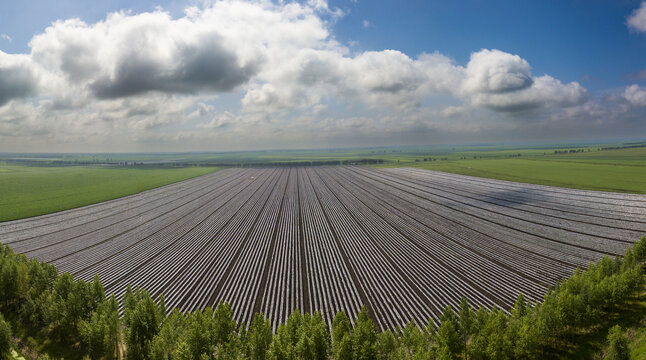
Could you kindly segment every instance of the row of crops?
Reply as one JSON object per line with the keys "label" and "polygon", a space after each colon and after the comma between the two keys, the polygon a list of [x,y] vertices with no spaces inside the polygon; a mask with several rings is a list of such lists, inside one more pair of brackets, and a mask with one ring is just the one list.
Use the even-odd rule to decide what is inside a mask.
{"label": "row of crops", "polygon": [[405,168],[381,170],[356,166],[315,167],[225,170],[120,199],[48,215],[0,224],[0,241],[11,246],[15,251],[55,264],[59,270],[89,282],[98,273],[107,292],[121,298],[128,284],[145,288],[155,297],[164,294],[168,309],[177,308],[184,311],[207,308],[225,300],[232,305],[235,320],[249,323],[255,311],[265,313],[275,325],[282,323],[293,310],[320,311],[328,324],[340,309],[354,319],[365,303],[379,328],[394,328],[414,319],[419,325],[439,318],[446,304],[457,308],[463,295],[475,306],[510,308],[521,291],[529,301],[539,301],[550,286],[605,255],[620,255],[646,231],[646,196],[577,190],[516,183]]}

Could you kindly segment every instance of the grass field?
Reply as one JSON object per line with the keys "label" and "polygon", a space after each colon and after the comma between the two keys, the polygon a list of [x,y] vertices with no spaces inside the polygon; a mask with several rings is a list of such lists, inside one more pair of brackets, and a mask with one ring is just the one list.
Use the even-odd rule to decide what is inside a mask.
{"label": "grass field", "polygon": [[134,167],[110,168],[77,166],[59,167],[36,167],[5,165],[0,165],[0,221],[4,221],[45,214],[73,208],[108,200],[125,196],[208,173],[214,171],[214,167],[160,168],[140,168]]}
{"label": "grass field", "polygon": [[[257,165],[276,163],[301,163],[306,166],[311,161],[337,161],[350,162],[363,159],[378,159],[384,162],[377,167],[397,167],[406,166],[497,179],[583,189],[646,194],[646,147],[600,150],[605,146],[622,146],[622,144],[542,144],[528,145],[500,145],[392,147],[349,149],[263,151],[214,153],[124,154],[5,154],[0,156],[0,221],[32,216],[80,206],[123,196],[206,173],[214,169],[197,167],[175,168],[163,166],[179,162],[194,164],[213,164],[223,163]],[[63,162],[69,162],[86,161],[99,163],[146,162],[146,166],[124,167],[108,167],[56,166]],[[27,166],[14,163],[16,159],[32,161]],[[580,152],[568,152],[575,149]]]}
{"label": "grass field", "polygon": [[[418,158],[394,163],[386,163],[381,166],[406,166],[490,178],[530,183],[585,189],[617,192],[646,193],[646,148],[635,148],[603,151],[594,150],[564,155],[554,155],[553,150],[532,150],[485,152],[457,152],[446,155],[445,160],[427,161]],[[509,157],[514,154],[521,154],[521,156]]]}

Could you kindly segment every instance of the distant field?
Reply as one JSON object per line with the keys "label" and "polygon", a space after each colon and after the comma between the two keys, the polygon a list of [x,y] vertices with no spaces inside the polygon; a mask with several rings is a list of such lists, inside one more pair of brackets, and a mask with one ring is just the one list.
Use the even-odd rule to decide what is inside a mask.
{"label": "distant field", "polygon": [[0,165],[0,221],[4,221],[45,214],[77,207],[117,198],[212,172],[214,168],[202,168],[196,167],[159,169],[153,168],[107,168],[72,166],[64,167],[36,167],[5,165]]}
{"label": "distant field", "polygon": [[[615,192],[646,193],[646,148],[627,149],[583,152],[564,155],[554,155],[552,150],[546,150],[490,152],[486,151],[457,152],[446,155],[446,160],[426,161],[418,158],[397,163],[385,163],[384,167],[407,166],[426,169],[482,177],[530,183],[575,188]],[[514,153],[521,153],[520,157],[508,157]]]}

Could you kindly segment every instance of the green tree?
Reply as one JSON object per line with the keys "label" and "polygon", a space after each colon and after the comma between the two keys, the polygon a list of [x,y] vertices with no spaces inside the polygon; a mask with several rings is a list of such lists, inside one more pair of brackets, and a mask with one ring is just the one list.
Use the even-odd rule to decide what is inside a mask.
{"label": "green tree", "polygon": [[[352,325],[347,315],[344,311],[338,311],[335,316],[332,323],[332,351],[334,359],[347,359],[348,353],[351,355],[352,349],[351,335]],[[340,345],[345,338],[344,348]],[[343,355],[341,353],[343,349]]]}
{"label": "green tree", "polygon": [[415,354],[423,349],[426,342],[426,339],[424,335],[416,324],[414,320],[411,320],[400,330],[399,343],[407,358],[412,358]]}
{"label": "green tree", "polygon": [[391,330],[385,330],[378,334],[377,340],[378,344],[378,359],[383,360],[390,359],[396,350],[398,346],[397,340],[395,336]]}
{"label": "green tree", "polygon": [[515,319],[519,319],[527,314],[527,304],[525,299],[521,292],[519,294],[513,308],[511,312],[513,318]]}
{"label": "green tree", "polygon": [[136,289],[134,293],[126,294],[124,310],[124,322],[126,326],[126,342],[129,360],[149,359],[151,344],[154,338],[158,334],[163,318],[163,308],[154,302],[148,292],[142,289]]}
{"label": "green tree", "polygon": [[213,331],[215,346],[221,347],[228,343],[230,338],[236,329],[236,323],[233,317],[233,311],[229,303],[221,301],[215,309],[213,320]]}
{"label": "green tree", "polygon": [[295,345],[291,342],[289,334],[287,328],[286,324],[280,324],[277,329],[276,333],[273,337],[272,342],[269,350],[270,354],[270,358],[276,360],[291,360],[296,358],[295,351]]}
{"label": "green tree", "polygon": [[267,353],[272,340],[273,335],[270,320],[265,317],[262,313],[256,313],[251,324],[248,335],[248,341],[250,354],[252,359],[263,360],[267,358]]}
{"label": "green tree", "polygon": [[364,305],[358,315],[351,337],[352,341],[353,359],[360,360],[376,359],[377,349],[377,337],[375,325],[370,317],[367,307]]}
{"label": "green tree", "polygon": [[466,298],[467,297],[462,296],[460,304],[459,317],[459,329],[460,337],[462,344],[463,351],[463,355],[466,359],[467,355],[467,344],[472,332],[473,324],[473,312]]}
{"label": "green tree", "polygon": [[120,325],[117,300],[112,296],[110,300],[100,303],[98,307],[89,320],[81,320],[79,323],[79,332],[82,344],[86,347],[88,353],[92,359],[104,358],[109,359],[114,358],[118,352]]}
{"label": "green tree", "polygon": [[[153,339],[151,346],[151,359],[158,360],[167,360],[172,359],[174,351],[179,347],[179,343],[183,336],[183,332],[185,327],[185,316],[176,308],[164,320],[157,335]],[[188,345],[184,343],[184,345],[188,352]]]}
{"label": "green tree", "polygon": [[449,304],[444,310],[440,318],[441,322],[438,331],[437,340],[440,358],[455,357],[459,354],[462,346],[461,345],[460,335],[458,329],[458,321],[456,316]]}
{"label": "green tree", "polygon": [[627,337],[625,333],[619,325],[614,325],[610,330],[608,336],[608,351],[606,359],[611,360],[626,360],[630,359],[630,352],[628,346],[628,341]]}
{"label": "green tree", "polygon": [[13,343],[13,337],[11,328],[8,322],[6,322],[0,313],[0,359],[7,359],[11,358],[11,351]]}
{"label": "green tree", "polygon": [[213,315],[212,309],[208,308],[204,311],[195,311],[187,316],[186,326],[184,335],[185,341],[187,345],[192,359],[198,359],[205,354],[209,355],[213,353],[212,341],[214,332],[212,323]]}
{"label": "green tree", "polygon": [[309,322],[308,331],[307,331],[312,343],[314,359],[323,360],[328,359],[328,345],[330,341],[330,334],[321,313],[317,311],[312,316]]}
{"label": "green tree", "polygon": [[338,343],[336,352],[334,354],[334,359],[339,360],[349,360],[353,359],[353,343],[351,335],[344,335]]}

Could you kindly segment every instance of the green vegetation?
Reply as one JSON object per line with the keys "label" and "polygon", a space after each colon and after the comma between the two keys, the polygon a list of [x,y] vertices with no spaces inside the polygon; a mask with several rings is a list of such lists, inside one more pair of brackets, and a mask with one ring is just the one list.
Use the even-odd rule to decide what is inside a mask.
{"label": "green vegetation", "polygon": [[[19,336],[35,336],[44,338],[69,350],[65,354],[49,352],[49,356],[73,358],[120,358],[125,354],[130,359],[355,359],[537,359],[570,356],[582,333],[589,331],[632,299],[644,284],[643,262],[646,258],[646,237],[642,237],[622,258],[604,258],[584,271],[576,271],[574,275],[547,293],[542,303],[529,305],[521,294],[508,314],[500,309],[472,309],[465,298],[456,312],[448,306],[441,315],[439,329],[432,320],[424,326],[410,322],[402,328],[378,333],[367,309],[363,308],[352,325],[343,311],[335,316],[330,333],[320,313],[302,314],[296,310],[273,334],[271,322],[261,314],[256,314],[250,326],[235,323],[231,306],[221,302],[216,308],[184,314],[175,310],[167,315],[163,296],[156,301],[143,289],[127,289],[123,301],[123,318],[118,317],[118,305],[114,297],[106,298],[98,277],[90,283],[74,281],[68,273],[57,275],[55,267],[14,253],[8,246],[0,246],[0,309]],[[607,355],[617,359],[625,358],[628,347],[624,332],[616,327],[610,331]],[[0,318],[0,342],[3,334],[11,331]],[[8,352],[5,346],[0,353],[5,357]],[[32,354],[34,349],[22,349]]]}
{"label": "green vegetation", "polygon": [[614,325],[610,330],[608,336],[608,347],[609,345],[608,353],[606,357],[607,360],[630,360],[630,352],[628,348],[628,339],[625,333],[619,325]]}
{"label": "green vegetation", "polygon": [[632,340],[630,344],[631,358],[637,360],[641,360],[646,359],[646,327],[642,320],[642,327],[637,330],[634,334],[634,338]]}
{"label": "green vegetation", "polygon": [[460,145],[451,145],[349,149],[224,152],[220,153],[96,154],[0,154],[0,221],[39,215],[90,204],[127,195],[207,173],[219,166],[260,166],[362,164],[381,167],[411,167],[497,179],[583,189],[646,194],[646,142],[601,144]]}
{"label": "green vegetation", "polygon": [[213,167],[206,168],[202,167],[169,168],[109,167],[72,166],[60,167],[2,165],[0,162],[0,221],[4,221],[39,215],[65,210],[125,196],[208,173],[214,171]]}
{"label": "green vegetation", "polygon": [[646,148],[626,149],[582,152],[565,155],[556,155],[548,153],[544,155],[530,154],[512,157],[495,157],[490,154],[480,155],[463,155],[459,153],[444,160],[409,162],[395,164],[399,166],[405,166],[489,178],[530,183],[575,188],[617,192],[646,193]]}

